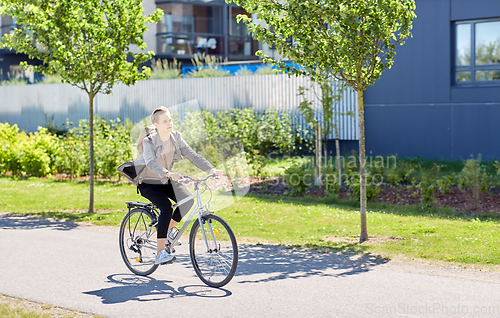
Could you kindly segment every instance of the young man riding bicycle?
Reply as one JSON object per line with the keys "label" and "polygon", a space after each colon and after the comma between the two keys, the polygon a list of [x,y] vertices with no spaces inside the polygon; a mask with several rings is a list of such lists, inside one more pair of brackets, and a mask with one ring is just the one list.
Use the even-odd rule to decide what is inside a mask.
{"label": "young man riding bicycle", "polygon": [[185,186],[177,181],[181,178],[180,173],[172,172],[173,164],[183,157],[187,159],[194,165],[203,171],[215,174],[219,177],[223,177],[223,171],[217,169],[208,161],[193,150],[186,142],[178,131],[174,131],[172,120],[169,110],[162,106],[154,110],[151,115],[151,120],[155,128],[151,133],[142,140],[142,153],[136,162],[145,166],[138,177],[138,188],[142,196],[148,199],[160,209],[157,231],[157,252],[155,264],[164,264],[172,262],[176,258],[165,250],[167,236],[170,243],[175,237],[176,233],[173,228],[190,210],[195,201],[191,200],[173,210],[170,199],[177,203],[191,194]]}

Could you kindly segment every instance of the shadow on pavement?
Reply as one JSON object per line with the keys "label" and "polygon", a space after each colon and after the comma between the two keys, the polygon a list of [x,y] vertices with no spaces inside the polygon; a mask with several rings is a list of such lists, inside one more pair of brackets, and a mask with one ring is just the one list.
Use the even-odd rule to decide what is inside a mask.
{"label": "shadow on pavement", "polygon": [[171,281],[162,281],[149,277],[138,276],[131,274],[115,274],[107,276],[108,282],[120,285],[107,288],[99,289],[99,290],[83,292],[84,294],[97,296],[101,298],[103,304],[108,304],[123,303],[129,301],[133,301],[144,302],[161,300],[169,298],[186,297],[221,298],[232,295],[231,291],[221,288],[212,288],[205,285],[189,285],[180,287],[176,289],[168,285]]}
{"label": "shadow on pavement", "polygon": [[238,269],[236,273],[239,283],[255,283],[272,281],[286,279],[295,279],[313,276],[324,277],[339,277],[355,275],[370,271],[373,267],[387,263],[390,260],[369,255],[362,256],[358,255],[350,255],[330,253],[322,253],[312,250],[301,250],[289,248],[283,246],[263,245],[242,245],[239,249],[239,260]]}
{"label": "shadow on pavement", "polygon": [[45,218],[41,217],[34,217],[22,215],[17,215],[8,213],[6,214],[0,214],[0,229],[32,230],[33,229],[48,228],[52,228],[56,230],[69,230],[77,228],[79,225],[71,221],[66,221],[54,219]]}

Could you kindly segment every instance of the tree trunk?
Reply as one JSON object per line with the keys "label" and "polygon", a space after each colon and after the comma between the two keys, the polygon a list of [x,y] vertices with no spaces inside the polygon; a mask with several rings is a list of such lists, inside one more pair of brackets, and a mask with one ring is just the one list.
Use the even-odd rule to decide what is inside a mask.
{"label": "tree trunk", "polygon": [[93,142],[94,136],[94,94],[90,92],[89,96],[89,100],[90,134],[90,181],[89,179],[90,185],[90,191],[89,208],[88,212],[93,214],[94,210],[94,146]]}
{"label": "tree trunk", "polygon": [[358,97],[359,126],[359,148],[360,170],[360,210],[361,224],[360,243],[368,240],[367,228],[366,219],[366,170],[365,163],[366,165],[365,156],[365,137],[364,114],[363,91],[357,91]]}
{"label": "tree trunk", "polygon": [[334,125],[335,131],[335,138],[336,152],[336,156],[338,171],[338,182],[340,188],[342,185],[342,179],[340,157],[339,143],[338,134],[337,124]]}
{"label": "tree trunk", "polygon": [[320,124],[317,124],[316,129],[316,185],[320,187],[322,186],[321,177],[321,158],[322,154],[321,147],[321,128]]}

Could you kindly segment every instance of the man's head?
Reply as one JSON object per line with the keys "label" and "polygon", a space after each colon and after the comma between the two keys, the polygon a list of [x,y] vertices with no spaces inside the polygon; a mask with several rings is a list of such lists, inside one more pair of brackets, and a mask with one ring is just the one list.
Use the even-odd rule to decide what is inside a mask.
{"label": "man's head", "polygon": [[160,106],[154,110],[151,115],[151,120],[153,124],[158,123],[159,117],[162,114],[168,114],[170,117],[170,113],[168,109],[164,106]]}
{"label": "man's head", "polygon": [[173,129],[173,125],[171,117],[169,110],[165,107],[161,106],[156,109],[152,112],[151,118],[152,122],[160,133],[160,134],[164,134],[166,135],[170,133]]}

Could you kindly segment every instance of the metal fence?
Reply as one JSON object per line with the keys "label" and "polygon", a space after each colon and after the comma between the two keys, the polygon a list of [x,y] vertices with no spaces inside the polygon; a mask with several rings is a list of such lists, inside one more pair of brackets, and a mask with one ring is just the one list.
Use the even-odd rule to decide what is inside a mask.
{"label": "metal fence", "polygon": [[[259,112],[269,109],[290,113],[293,125],[308,126],[297,107],[304,98],[297,96],[300,85],[311,88],[310,79],[283,75],[255,75],[253,76],[239,76],[212,78],[203,78],[141,81],[132,86],[116,84],[111,95],[98,94],[95,100],[95,114],[105,119],[128,118],[135,123],[149,115],[154,108],[161,105],[168,107],[196,99],[201,107],[214,112],[238,108],[252,107]],[[89,119],[89,101],[86,93],[68,84],[46,84],[42,85],[0,86],[0,121],[18,125],[20,129],[29,132],[36,131],[38,126],[45,125],[47,118],[60,127],[68,121],[78,125],[79,119]],[[346,113],[351,110],[355,115],[348,116],[336,115],[340,140],[358,140],[357,94],[352,89],[343,89],[339,83],[333,82],[334,93],[343,95],[337,106],[337,112]],[[321,91],[316,84],[313,89],[306,91],[307,100],[316,100],[314,105],[318,110],[318,118],[321,122],[320,103],[316,97],[321,96]],[[335,138],[331,134],[330,139]]]}

